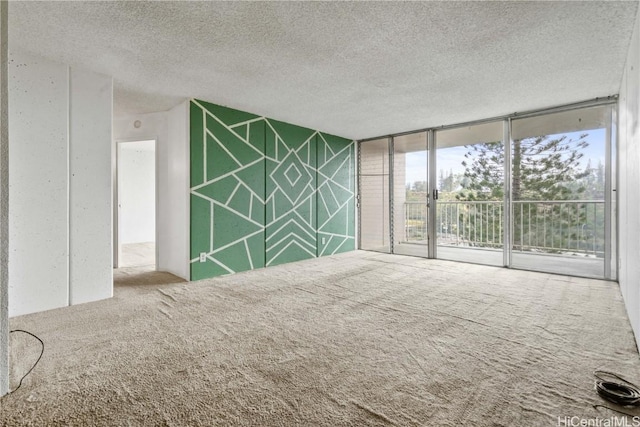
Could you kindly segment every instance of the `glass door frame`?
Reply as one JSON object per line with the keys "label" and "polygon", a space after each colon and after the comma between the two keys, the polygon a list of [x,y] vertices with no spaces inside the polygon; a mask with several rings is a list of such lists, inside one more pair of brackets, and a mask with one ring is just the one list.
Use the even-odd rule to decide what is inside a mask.
{"label": "glass door frame", "polygon": [[511,202],[510,198],[511,182],[511,164],[510,157],[511,153],[510,140],[510,118],[490,119],[467,123],[444,126],[437,129],[430,129],[428,133],[428,152],[429,166],[428,181],[429,191],[428,196],[429,228],[429,258],[438,259],[437,226],[437,209],[439,188],[437,174],[437,142],[436,131],[456,129],[492,123],[502,122],[502,142],[504,146],[504,151],[505,161],[503,166],[504,170],[504,175],[503,190],[504,194],[503,201],[503,223],[509,225],[503,227],[502,240],[503,238],[503,248],[502,265],[507,267],[511,265],[511,246],[512,226],[510,221],[511,215]]}
{"label": "glass door frame", "polygon": [[427,207],[428,225],[427,229],[428,247],[428,258],[433,259],[437,259],[437,228],[436,224],[437,214],[436,216],[437,193],[438,189],[437,174],[435,130],[431,128],[428,132],[427,147],[428,155],[427,178]]}
{"label": "glass door frame", "polygon": [[512,145],[511,118],[505,118],[503,124],[504,164],[504,181],[503,220],[505,225],[503,228],[503,267],[512,268],[513,228],[514,225],[512,220],[513,216],[512,189]]}
{"label": "glass door frame", "polygon": [[[617,170],[617,141],[616,126],[618,103],[616,98],[604,98],[584,102],[510,116],[505,118],[505,141],[509,141],[505,146],[505,200],[505,204],[505,215],[509,214],[509,226],[504,228],[509,230],[509,236],[505,236],[505,267],[517,269],[523,269],[513,265],[513,257],[514,213],[514,205],[511,192],[512,172],[513,120],[523,119],[597,107],[610,107],[609,114],[605,127],[605,165],[604,212],[604,234],[603,277],[596,277],[588,275],[570,274],[579,277],[599,278],[607,280],[617,280],[618,271],[617,258],[618,249],[617,244],[617,187],[618,183]],[[509,243],[507,247],[507,237]]]}
{"label": "glass door frame", "polygon": [[[504,187],[503,210],[504,214],[503,245],[503,267],[514,268],[512,260],[514,224],[514,204],[512,198],[512,134],[513,120],[593,107],[610,106],[610,116],[606,124],[605,154],[604,229],[605,236],[604,247],[604,279],[617,280],[618,227],[617,220],[617,170],[617,112],[618,106],[616,96],[551,108],[458,124],[400,133],[395,135],[358,141],[358,171],[360,172],[360,145],[367,141],[387,138],[389,153],[389,204],[389,231],[390,253],[394,253],[394,200],[393,196],[394,184],[394,136],[423,132],[427,132],[427,220],[428,258],[434,259],[438,258],[436,232],[437,193],[438,189],[436,147],[436,130],[443,130],[501,120],[503,124],[504,163]],[[358,208],[358,237],[361,236],[360,210]],[[360,202],[360,192],[356,198]],[[358,173],[358,181],[360,181],[360,173]]]}

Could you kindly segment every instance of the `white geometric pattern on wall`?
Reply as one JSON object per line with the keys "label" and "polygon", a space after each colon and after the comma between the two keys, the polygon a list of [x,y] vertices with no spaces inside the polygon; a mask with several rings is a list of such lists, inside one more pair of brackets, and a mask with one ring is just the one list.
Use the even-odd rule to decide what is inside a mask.
{"label": "white geometric pattern on wall", "polygon": [[[194,100],[191,104],[191,266],[192,280],[320,256],[354,249],[354,194],[353,141],[201,101]],[[206,262],[200,262],[199,253],[206,253]]]}

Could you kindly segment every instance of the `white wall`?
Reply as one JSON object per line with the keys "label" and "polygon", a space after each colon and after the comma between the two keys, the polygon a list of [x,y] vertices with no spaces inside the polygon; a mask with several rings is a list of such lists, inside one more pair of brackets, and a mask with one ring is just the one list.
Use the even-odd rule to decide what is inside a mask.
{"label": "white wall", "polygon": [[[189,201],[188,128],[188,102],[183,102],[169,111],[119,117],[114,119],[114,140],[120,142],[156,139],[156,167],[157,202],[156,217],[156,247],[157,253],[156,266],[157,270],[170,272],[182,278],[189,279],[189,261],[188,242],[189,230],[188,205]],[[140,122],[139,127],[135,127],[136,120]]]}
{"label": "white wall", "polygon": [[185,101],[172,109],[168,113],[168,134],[170,143],[167,147],[166,157],[162,158],[161,168],[165,168],[168,172],[161,182],[168,198],[168,204],[163,204],[164,214],[159,225],[159,234],[165,242],[169,242],[168,247],[163,247],[161,252],[162,264],[165,270],[185,279],[190,280],[190,207],[189,126],[189,101]]}
{"label": "white wall", "polygon": [[69,232],[68,215],[69,155],[68,148],[69,70],[67,66],[17,52],[9,52],[9,168],[10,179],[9,198],[10,249],[9,262],[9,312],[12,316],[69,305],[68,240]]}
{"label": "white wall", "polygon": [[618,138],[619,180],[618,190],[619,204],[619,280],[620,286],[632,327],[636,336],[636,341],[640,343],[640,110],[639,106],[640,102],[640,11],[637,17],[623,78],[621,83],[619,103],[619,115]]}
{"label": "white wall", "polygon": [[111,297],[113,293],[113,280],[111,264],[112,225],[110,212],[112,195],[110,159],[111,155],[113,85],[111,77],[72,68],[70,72],[69,109],[69,175],[70,179],[69,198],[69,219],[70,287],[69,304],[77,304]]}
{"label": "white wall", "polygon": [[79,70],[25,53],[12,51],[9,55],[9,173],[10,177],[9,200],[10,253],[9,258],[9,315],[13,316],[65,306],[69,304],[105,298],[112,294],[112,282],[110,247],[110,219],[100,212],[110,210],[109,157],[104,154],[109,151],[112,89],[111,78]]}
{"label": "white wall", "polygon": [[118,220],[120,244],[148,242],[155,242],[156,236],[155,213],[155,183],[156,179],[155,172],[156,167],[155,140],[148,141],[124,142],[118,144],[117,170],[118,176],[118,202],[120,213]]}
{"label": "white wall", "polygon": [[8,39],[8,2],[0,2],[0,397],[9,392],[9,331],[8,298],[9,281],[8,274],[9,257],[8,198],[9,191],[8,156],[9,151],[8,136],[8,93],[7,89]]}

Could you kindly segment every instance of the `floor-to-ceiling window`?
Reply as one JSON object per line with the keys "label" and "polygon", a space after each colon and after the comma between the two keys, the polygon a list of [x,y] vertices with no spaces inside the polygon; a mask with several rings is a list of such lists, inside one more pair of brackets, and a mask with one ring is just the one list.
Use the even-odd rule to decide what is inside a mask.
{"label": "floor-to-ceiling window", "polygon": [[393,172],[394,192],[393,216],[394,224],[394,253],[399,254],[422,256],[428,256],[428,217],[427,213],[428,199],[428,186],[427,167],[428,163],[427,142],[427,131],[393,137]]}
{"label": "floor-to-ceiling window", "polygon": [[598,277],[605,277],[605,264],[611,255],[608,243],[610,224],[609,206],[610,164],[608,153],[611,128],[611,105],[577,109],[513,120],[511,132],[511,184],[513,225],[511,263],[512,267]]}
{"label": "floor-to-ceiling window", "polygon": [[428,130],[360,143],[360,248],[394,253],[593,277],[616,278],[615,234],[614,123],[615,103],[604,101],[503,117],[495,120]]}

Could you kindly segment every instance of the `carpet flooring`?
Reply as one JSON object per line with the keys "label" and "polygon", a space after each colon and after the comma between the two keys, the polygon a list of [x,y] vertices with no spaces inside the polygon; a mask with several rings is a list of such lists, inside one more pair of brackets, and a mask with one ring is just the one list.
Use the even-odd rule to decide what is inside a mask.
{"label": "carpet flooring", "polygon": [[[45,341],[45,355],[18,391],[0,399],[0,425],[151,426],[554,426],[567,417],[589,420],[609,418],[620,414],[595,405],[608,405],[593,390],[593,369],[612,370],[633,381],[640,380],[640,359],[617,284],[611,282],[358,251],[191,283],[181,282],[171,274],[123,269],[116,272],[115,295],[112,299],[13,318],[10,326],[33,332]],[[13,388],[39,355],[38,342],[23,334],[11,334],[11,382]]]}

